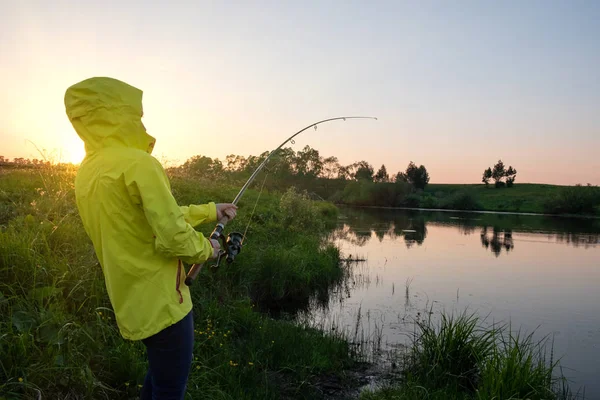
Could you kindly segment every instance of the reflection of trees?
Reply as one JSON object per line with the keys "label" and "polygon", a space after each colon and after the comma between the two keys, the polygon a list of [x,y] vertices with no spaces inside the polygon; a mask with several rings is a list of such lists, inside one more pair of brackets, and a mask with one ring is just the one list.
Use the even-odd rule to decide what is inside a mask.
{"label": "reflection of trees", "polygon": [[407,247],[423,244],[428,232],[427,225],[442,226],[458,229],[461,234],[468,235],[481,232],[481,244],[498,256],[504,251],[509,252],[515,247],[512,238],[512,232],[519,232],[548,233],[554,237],[557,242],[564,242],[570,245],[588,247],[600,244],[600,220],[586,219],[551,218],[542,216],[534,216],[499,214],[444,213],[440,212],[420,212],[378,209],[363,209],[359,210],[345,209],[344,213],[345,225],[334,232],[334,238],[344,239],[357,246],[364,246],[372,237],[376,236],[380,242],[385,239],[394,240],[402,236]]}
{"label": "reflection of trees", "polygon": [[458,223],[458,231],[464,235],[470,235],[475,233],[478,227],[477,225],[472,222],[474,221],[469,221],[465,223],[461,221],[461,222]]}
{"label": "reflection of trees", "polygon": [[365,231],[355,230],[349,225],[344,224],[343,226],[337,229],[332,232],[330,238],[335,241],[336,240],[344,240],[356,246],[362,247],[370,240],[371,236],[371,230]]}
{"label": "reflection of trees", "polygon": [[490,249],[497,257],[501,254],[503,247],[507,253],[514,248],[514,244],[512,234],[512,230],[502,230],[496,227],[493,227],[491,237],[488,231],[488,226],[483,226],[480,237],[483,248]]}
{"label": "reflection of trees", "polygon": [[404,240],[407,248],[410,248],[415,242],[418,246],[422,245],[427,235],[426,223],[424,218],[416,218],[412,219],[410,225],[406,229],[404,233]]}
{"label": "reflection of trees", "polygon": [[386,222],[382,222],[381,219],[373,219],[369,221],[365,218],[361,218],[360,221],[351,221],[332,232],[331,236],[332,240],[343,239],[356,246],[364,246],[374,235],[378,238],[380,242],[387,238],[395,240],[399,237],[403,237],[406,245],[409,248],[416,243],[418,246],[422,245],[427,235],[427,223],[425,218],[421,216],[415,216],[411,217],[404,214],[396,216]]}
{"label": "reflection of trees", "polygon": [[585,248],[594,247],[600,244],[600,234],[588,233],[583,234],[566,232],[555,233],[556,241],[558,242],[570,244],[576,247],[581,246]]}

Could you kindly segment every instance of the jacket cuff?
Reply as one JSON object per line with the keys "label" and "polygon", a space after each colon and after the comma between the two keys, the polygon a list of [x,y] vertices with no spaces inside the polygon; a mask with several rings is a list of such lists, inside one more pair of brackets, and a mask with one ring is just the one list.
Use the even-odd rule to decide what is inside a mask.
{"label": "jacket cuff", "polygon": [[217,220],[217,214],[216,205],[214,202],[210,202],[208,203],[209,207],[209,213],[208,217],[210,222],[216,222]]}

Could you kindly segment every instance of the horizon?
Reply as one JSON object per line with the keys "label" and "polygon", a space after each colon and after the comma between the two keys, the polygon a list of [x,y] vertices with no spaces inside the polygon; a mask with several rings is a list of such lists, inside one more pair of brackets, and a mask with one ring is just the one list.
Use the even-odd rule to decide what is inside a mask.
{"label": "horizon", "polygon": [[181,164],[196,154],[223,160],[228,153],[247,157],[271,150],[294,132],[317,120],[344,115],[373,115],[380,120],[335,122],[301,134],[292,147],[296,152],[308,144],[324,157],[336,156],[344,166],[364,159],[377,171],[383,163],[391,175],[405,170],[410,160],[426,167],[434,184],[479,184],[483,171],[501,159],[518,170],[516,183],[600,185],[600,161],[596,155],[600,145],[600,25],[600,2],[502,2],[469,1],[455,5],[439,2],[379,2],[374,6],[357,2],[302,3],[202,3],[172,7],[127,0],[88,5],[66,0],[55,6],[37,0],[0,5],[0,49],[3,56],[0,101],[0,155],[9,158],[40,158],[35,146],[76,164],[83,158],[83,145],[65,115],[63,97],[68,86],[93,76],[111,76],[144,90],[144,124],[158,141],[153,156]]}

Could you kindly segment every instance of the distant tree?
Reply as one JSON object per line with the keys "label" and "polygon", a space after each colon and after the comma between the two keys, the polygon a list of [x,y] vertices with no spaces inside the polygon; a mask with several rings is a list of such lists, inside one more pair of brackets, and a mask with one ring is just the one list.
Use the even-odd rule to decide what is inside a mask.
{"label": "distant tree", "polygon": [[389,176],[386,169],[385,165],[382,164],[382,165],[375,175],[374,177],[374,181],[377,182],[388,182],[389,180]]}
{"label": "distant tree", "polygon": [[507,187],[512,187],[516,178],[517,171],[511,166],[509,166],[505,173]]}
{"label": "distant tree", "polygon": [[394,182],[397,183],[404,182],[408,182],[408,179],[405,173],[401,172],[398,172],[394,177]]}
{"label": "distant tree", "polygon": [[318,150],[314,149],[307,145],[302,150],[297,152],[294,160],[296,172],[298,175],[305,176],[310,176],[315,177],[320,175],[323,167],[323,161],[319,154]]}
{"label": "distant tree", "polygon": [[338,158],[334,156],[330,157],[328,157],[323,160],[322,175],[324,177],[328,179],[332,179],[337,173],[339,176],[339,170],[340,166],[338,160]]}
{"label": "distant tree", "polygon": [[484,170],[482,181],[487,186],[489,185],[489,181],[492,177],[492,172],[491,168],[488,167],[488,169]]}
{"label": "distant tree", "polygon": [[247,162],[246,158],[242,156],[231,154],[227,156],[226,155],[225,164],[225,169],[232,172],[237,171],[241,171],[244,169]]}
{"label": "distant tree", "polygon": [[346,166],[340,165],[338,167],[337,174],[337,178],[343,180],[348,180],[353,178],[351,175],[350,166]]}
{"label": "distant tree", "polygon": [[251,173],[255,171],[258,167],[266,158],[268,156],[270,152],[269,151],[265,151],[258,156],[250,156],[248,157],[244,166],[244,172],[249,173]]}
{"label": "distant tree", "polygon": [[356,171],[354,177],[357,180],[364,180],[373,181],[373,177],[374,171],[373,167],[366,161],[359,161],[361,162],[356,163]]}
{"label": "distant tree", "polygon": [[493,178],[495,182],[495,186],[498,187],[504,186],[504,182],[501,180],[505,177],[506,173],[505,167],[501,159],[494,166],[492,172],[492,178]]}
{"label": "distant tree", "polygon": [[220,175],[223,170],[223,165],[221,161],[217,159],[211,159],[210,157],[202,156],[197,155],[190,158],[182,165],[182,169],[187,173],[200,177],[213,178]]}
{"label": "distant tree", "polygon": [[268,168],[269,172],[271,173],[275,180],[280,180],[288,178],[294,174],[294,167],[295,153],[292,148],[286,147],[288,148],[282,148],[271,157],[266,168]]}
{"label": "distant tree", "polygon": [[405,173],[408,180],[416,189],[424,189],[429,182],[430,178],[425,167],[422,165],[418,167],[411,161],[408,166]]}
{"label": "distant tree", "polygon": [[430,181],[430,177],[426,169],[423,165],[420,165],[419,169],[418,170],[418,184],[417,188],[424,189],[425,187],[429,182]]}

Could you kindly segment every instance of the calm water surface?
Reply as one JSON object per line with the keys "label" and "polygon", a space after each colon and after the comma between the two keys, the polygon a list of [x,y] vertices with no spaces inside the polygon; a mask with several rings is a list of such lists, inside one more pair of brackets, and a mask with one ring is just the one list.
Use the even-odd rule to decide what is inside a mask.
{"label": "calm water surface", "polygon": [[[513,328],[540,337],[551,335],[554,339],[555,356],[562,357],[563,372],[570,379],[575,390],[584,385],[587,399],[600,399],[600,220],[573,219],[518,215],[474,214],[371,209],[343,209],[337,229],[331,237],[341,248],[345,257],[363,258],[364,262],[353,263],[352,275],[344,288],[338,288],[336,295],[331,296],[325,308],[313,307],[308,316],[315,323],[333,324],[348,331],[382,338],[382,348],[389,349],[407,344],[414,329],[412,321],[429,309],[460,312],[466,309],[487,317],[488,322],[510,322]],[[361,317],[357,328],[359,309]]]}

